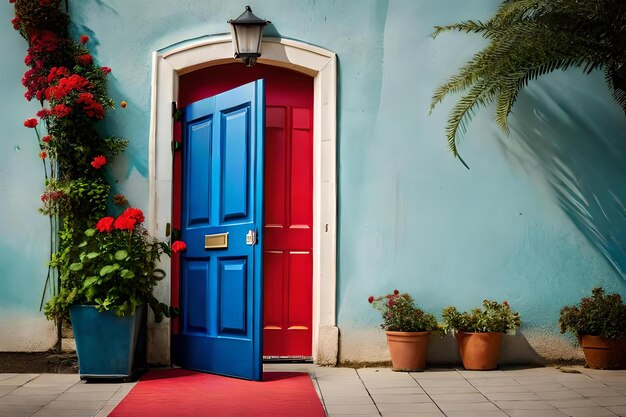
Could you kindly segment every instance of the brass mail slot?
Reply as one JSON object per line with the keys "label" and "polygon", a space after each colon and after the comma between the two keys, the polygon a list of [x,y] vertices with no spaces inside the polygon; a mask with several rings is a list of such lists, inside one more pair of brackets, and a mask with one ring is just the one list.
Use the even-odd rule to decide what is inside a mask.
{"label": "brass mail slot", "polygon": [[205,235],[205,249],[217,249],[228,248],[228,233],[221,233],[217,234]]}

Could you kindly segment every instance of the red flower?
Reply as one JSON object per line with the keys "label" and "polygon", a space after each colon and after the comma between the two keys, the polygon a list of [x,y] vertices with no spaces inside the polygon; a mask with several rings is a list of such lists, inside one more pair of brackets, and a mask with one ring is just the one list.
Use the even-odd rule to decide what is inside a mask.
{"label": "red flower", "polygon": [[46,159],[48,155],[46,151],[42,151],[39,153],[39,157],[42,159]]}
{"label": "red flower", "polygon": [[25,65],[30,66],[31,64],[33,59],[32,55],[28,54],[27,54],[24,59],[24,61]]}
{"label": "red flower", "polygon": [[40,118],[43,118],[51,115],[52,113],[53,112],[49,109],[43,108],[45,109],[42,109],[37,112],[37,116]]}
{"label": "red flower", "polygon": [[396,303],[393,299],[389,299],[388,301],[388,305],[389,307],[393,307]]}
{"label": "red flower", "polygon": [[113,227],[115,219],[112,217],[104,217],[97,222],[96,227],[97,230],[102,233],[107,232],[111,232],[113,229]]}
{"label": "red flower", "polygon": [[393,293],[395,296],[399,295],[399,290],[395,289],[393,292]]}
{"label": "red flower", "polygon": [[125,196],[121,194],[117,194],[113,196],[113,203],[119,206],[125,206],[129,203],[128,202]]}
{"label": "red flower", "polygon": [[58,85],[49,87],[45,91],[45,96],[46,100],[56,99],[57,100],[62,98],[74,91],[78,90],[82,90],[90,86],[89,81],[77,74],[74,74],[68,77],[60,78]]}
{"label": "red flower", "polygon": [[48,6],[50,4],[50,0],[39,0],[39,5],[42,7]]}
{"label": "red flower", "polygon": [[80,38],[80,40],[81,44],[85,45],[90,39],[87,35],[82,35]]}
{"label": "red flower", "polygon": [[50,137],[52,136],[46,135],[42,137],[42,142],[47,143],[51,142],[52,138]]}
{"label": "red flower", "polygon": [[76,61],[80,64],[85,66],[93,63],[93,59],[92,55],[88,54],[83,54],[76,57]]}
{"label": "red flower", "polygon": [[94,157],[91,163],[92,166],[96,169],[98,169],[105,165],[107,162],[106,157],[102,155],[97,155],[99,156]]}
{"label": "red flower", "polygon": [[104,118],[104,109],[102,105],[94,100],[93,95],[90,93],[85,92],[80,94],[76,102],[83,104],[83,109],[88,117],[92,117],[99,120]]}
{"label": "red flower", "polygon": [[20,28],[21,19],[17,16],[13,17],[10,22],[12,23],[13,27],[15,30],[19,30]]}
{"label": "red flower", "polygon": [[122,216],[126,216],[135,220],[140,223],[144,221],[145,219],[143,212],[140,209],[132,207],[128,207],[122,214]]}
{"label": "red flower", "polygon": [[64,104],[57,104],[52,110],[52,114],[55,116],[60,117],[64,117],[71,113],[72,108]]}
{"label": "red flower", "polygon": [[100,68],[103,73],[108,74],[112,71],[111,68],[110,68],[106,66],[103,66]]}
{"label": "red flower", "polygon": [[38,30],[32,32],[30,39],[31,47],[28,49],[29,53],[37,54],[43,52],[51,52],[55,51],[58,47],[58,39],[56,34],[50,31],[44,30]]}
{"label": "red flower", "polygon": [[70,75],[70,73],[68,69],[64,67],[52,67],[47,77],[47,82],[51,83],[57,78],[62,77],[66,77]]}
{"label": "red flower", "polygon": [[371,296],[368,298],[368,301],[371,305],[374,301],[374,298],[375,297]]}
{"label": "red flower", "polygon": [[34,128],[37,126],[38,122],[36,118],[29,118],[31,119],[26,119],[24,122],[24,126],[28,128]]}
{"label": "red flower", "polygon": [[133,230],[134,227],[137,222],[135,219],[124,215],[124,213],[123,213],[116,219],[115,220],[114,225],[115,229],[122,230]]}
{"label": "red flower", "polygon": [[175,241],[172,245],[172,251],[174,252],[178,252],[185,251],[187,246],[186,247],[186,243],[184,241],[178,240],[179,241]]}
{"label": "red flower", "polygon": [[16,0],[9,0],[9,3],[15,3]]}

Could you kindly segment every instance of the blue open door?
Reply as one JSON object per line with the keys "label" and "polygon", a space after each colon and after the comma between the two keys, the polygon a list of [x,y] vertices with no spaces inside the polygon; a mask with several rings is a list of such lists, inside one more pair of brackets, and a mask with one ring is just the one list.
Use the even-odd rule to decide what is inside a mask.
{"label": "blue open door", "polygon": [[259,80],[189,105],[183,111],[183,140],[182,219],[181,238],[188,245],[181,259],[181,302],[180,331],[174,340],[175,362],[181,366],[192,369],[253,380],[262,380],[262,295],[263,166],[264,132],[264,82]]}

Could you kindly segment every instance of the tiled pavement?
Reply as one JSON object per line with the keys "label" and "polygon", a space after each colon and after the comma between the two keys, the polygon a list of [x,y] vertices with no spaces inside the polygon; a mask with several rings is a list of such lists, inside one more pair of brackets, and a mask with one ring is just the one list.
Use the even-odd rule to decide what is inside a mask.
{"label": "tiled pavement", "polygon": [[[329,416],[438,417],[479,417],[506,416],[551,417],[562,416],[583,417],[626,416],[626,371],[602,371],[573,367],[567,373],[555,368],[507,368],[495,371],[479,372],[456,369],[433,369],[418,373],[397,373],[385,368],[366,368],[360,369],[319,367],[312,365],[265,365],[265,371],[304,371],[309,372]],[[134,383],[87,383],[80,381],[77,375],[37,374],[0,374],[0,417],[71,417],[106,416],[133,387]]]}

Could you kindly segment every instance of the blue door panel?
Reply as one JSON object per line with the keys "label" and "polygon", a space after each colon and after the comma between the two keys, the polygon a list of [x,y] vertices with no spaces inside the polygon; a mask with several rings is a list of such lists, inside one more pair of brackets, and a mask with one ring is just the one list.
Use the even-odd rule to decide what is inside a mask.
{"label": "blue door panel", "polygon": [[221,175],[222,181],[221,185],[222,195],[222,221],[246,218],[248,213],[249,176],[248,178],[250,127],[250,110],[247,106],[242,108],[222,114],[221,122],[223,135],[222,140],[222,170]]}
{"label": "blue door panel", "polygon": [[209,274],[209,266],[208,262],[192,263],[190,262],[185,271],[185,280],[187,284],[186,288],[185,299],[186,302],[185,315],[183,320],[185,331],[191,333],[195,332],[204,333],[208,332],[207,301]]}
{"label": "blue door panel", "polygon": [[246,335],[247,331],[246,321],[248,289],[248,271],[246,258],[240,259],[220,260],[219,286],[220,290],[220,300],[219,323],[220,335],[227,335],[231,334]]}
{"label": "blue door panel", "polygon": [[[182,220],[181,239],[187,243],[187,249],[181,257],[181,332],[174,339],[174,356],[177,364],[188,368],[260,381],[262,374],[262,235],[262,227],[264,103],[263,81],[259,80],[210,98],[192,104],[184,109]],[[205,247],[205,238],[224,233],[225,247],[218,246]],[[247,244],[246,236],[256,232],[256,244]]]}
{"label": "blue door panel", "polygon": [[189,153],[191,161],[187,166],[188,170],[186,177],[188,190],[193,190],[193,204],[188,205],[187,225],[202,224],[208,223],[210,214],[210,209],[211,177],[209,167],[204,160],[211,157],[210,151],[211,147],[213,124],[211,118],[209,118],[195,123],[188,126],[190,131],[188,145],[190,149]]}

